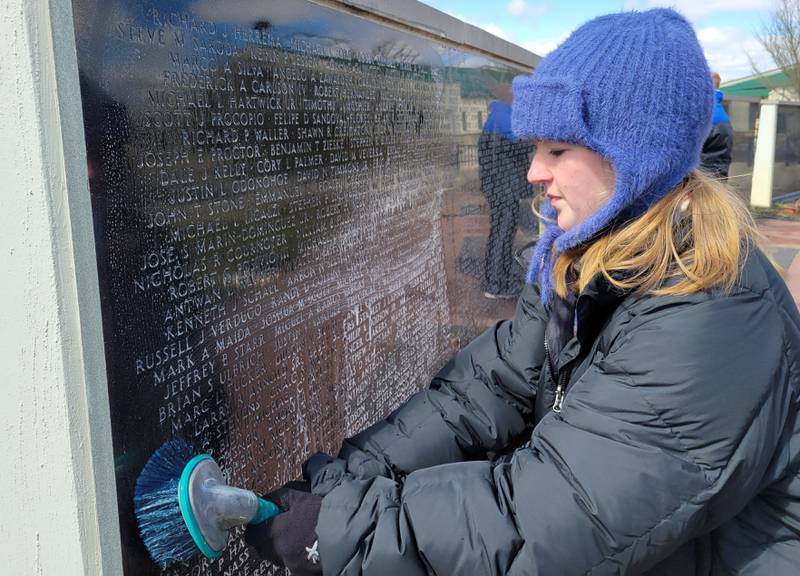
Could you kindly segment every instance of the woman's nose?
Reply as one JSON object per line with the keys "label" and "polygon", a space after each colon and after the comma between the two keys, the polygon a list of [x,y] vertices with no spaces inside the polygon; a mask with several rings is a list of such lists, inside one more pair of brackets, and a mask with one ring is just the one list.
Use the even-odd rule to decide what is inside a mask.
{"label": "woman's nose", "polygon": [[534,155],[527,174],[527,181],[531,184],[540,184],[545,183],[552,179],[552,174],[541,159],[540,155],[537,151]]}

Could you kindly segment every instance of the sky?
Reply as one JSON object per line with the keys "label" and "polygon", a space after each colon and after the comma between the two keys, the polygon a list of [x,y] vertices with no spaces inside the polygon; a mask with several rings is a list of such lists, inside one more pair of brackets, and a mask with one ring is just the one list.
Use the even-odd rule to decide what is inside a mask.
{"label": "sky", "polygon": [[671,1],[641,0],[423,0],[423,3],[483,29],[510,42],[518,44],[540,56],[545,55],[582,23],[596,16],[623,10],[644,10],[654,7],[666,6],[676,8],[693,24],[711,69],[717,71],[725,82],[754,74],[753,60],[758,71],[766,71],[775,67],[770,57],[755,38],[755,34],[768,19],[773,5],[773,0],[675,0]]}

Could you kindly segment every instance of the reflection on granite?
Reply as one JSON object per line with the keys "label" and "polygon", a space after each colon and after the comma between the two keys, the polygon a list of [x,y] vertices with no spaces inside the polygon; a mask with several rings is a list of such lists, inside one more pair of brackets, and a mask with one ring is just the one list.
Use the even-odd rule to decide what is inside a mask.
{"label": "reflection on granite", "polygon": [[[313,451],[335,451],[342,440],[385,415],[426,383],[457,349],[497,319],[512,315],[514,301],[484,299],[481,288],[489,215],[479,181],[477,143],[492,95],[521,70],[304,1],[256,2],[73,0],[102,305],[125,574],[158,574],[140,542],[132,513],[132,486],[147,457],[165,440],[178,435],[217,458],[231,483],[263,493],[298,475],[301,462]],[[280,573],[257,562],[237,534],[222,557],[211,563],[202,558],[170,571],[170,575]],[[530,230],[515,229],[511,236],[514,249],[531,239]],[[512,283],[518,287],[523,269],[516,266]]]}

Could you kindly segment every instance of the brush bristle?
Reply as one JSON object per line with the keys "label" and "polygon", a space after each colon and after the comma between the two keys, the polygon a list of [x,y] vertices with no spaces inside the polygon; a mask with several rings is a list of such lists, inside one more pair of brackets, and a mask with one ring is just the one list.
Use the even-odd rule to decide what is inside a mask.
{"label": "brush bristle", "polygon": [[153,560],[163,568],[174,563],[189,559],[198,551],[184,520],[179,506],[178,493],[179,480],[186,465],[195,455],[194,451],[184,440],[176,439],[165,443],[151,456],[136,481],[134,500],[135,513],[143,541]]}

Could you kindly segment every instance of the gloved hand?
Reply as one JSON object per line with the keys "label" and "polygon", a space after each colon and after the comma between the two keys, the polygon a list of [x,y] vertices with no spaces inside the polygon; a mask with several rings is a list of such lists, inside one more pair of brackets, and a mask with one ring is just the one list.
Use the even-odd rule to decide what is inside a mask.
{"label": "gloved hand", "polygon": [[318,576],[323,574],[317,550],[317,539],[315,531],[320,509],[322,498],[311,493],[308,482],[289,482],[281,488],[263,497],[278,505],[284,512],[266,522],[256,525],[249,525],[245,532],[245,541],[254,547],[262,560],[267,560],[276,565],[288,568],[294,576]]}

